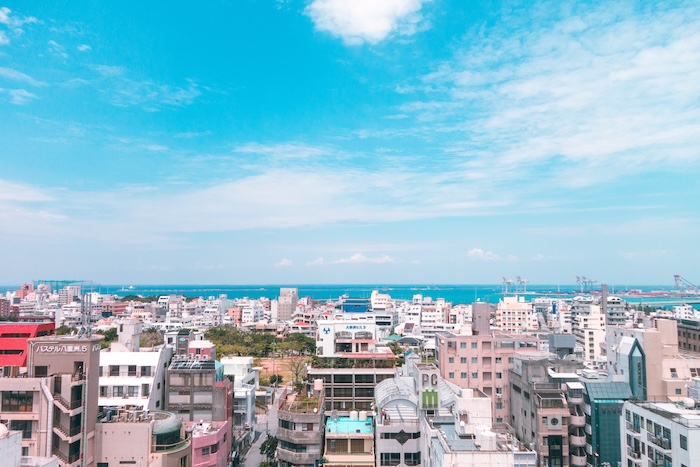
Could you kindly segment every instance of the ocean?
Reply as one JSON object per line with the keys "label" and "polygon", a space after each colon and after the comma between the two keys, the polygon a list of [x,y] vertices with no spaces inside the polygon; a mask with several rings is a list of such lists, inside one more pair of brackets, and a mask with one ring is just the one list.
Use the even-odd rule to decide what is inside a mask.
{"label": "ocean", "polygon": [[[395,299],[411,300],[416,293],[434,299],[442,298],[454,304],[467,304],[477,301],[496,303],[503,297],[502,285],[414,284],[391,285],[351,284],[314,285],[310,284],[266,285],[195,285],[191,284],[147,285],[103,285],[91,283],[84,283],[83,290],[115,295],[121,297],[128,295],[139,295],[148,296],[174,294],[179,294],[189,297],[217,297],[224,295],[229,298],[278,298],[281,287],[297,287],[300,299],[307,296],[317,300],[336,300],[343,295],[356,298],[369,298],[373,289],[388,294]],[[580,288],[575,284],[559,285],[539,285],[527,284],[526,300],[540,296],[571,296],[580,292]],[[631,285],[620,287],[609,285],[609,293],[614,294],[616,290],[620,293],[628,290],[657,291],[671,291],[673,287],[667,286]],[[18,290],[18,286],[0,286],[0,292]],[[630,302],[641,301],[633,297],[624,297]],[[643,302],[653,302],[653,299],[645,298]],[[509,292],[515,291],[511,285]],[[599,292],[599,287],[592,290]]]}

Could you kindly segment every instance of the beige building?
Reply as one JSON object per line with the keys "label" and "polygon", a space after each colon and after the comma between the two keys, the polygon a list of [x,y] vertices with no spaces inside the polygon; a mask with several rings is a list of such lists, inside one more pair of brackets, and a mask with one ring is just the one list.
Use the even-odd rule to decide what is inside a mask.
{"label": "beige building", "polygon": [[152,412],[122,408],[108,420],[97,424],[96,436],[97,444],[96,462],[99,467],[115,467],[127,464],[154,467],[188,467],[192,465],[191,460],[192,447],[191,440],[186,435],[182,421],[173,414],[168,412]]}
{"label": "beige building", "polygon": [[604,347],[606,335],[606,315],[598,305],[589,305],[589,313],[580,313],[575,316],[572,325],[572,333],[576,338],[576,344],[582,348],[584,360],[593,362],[601,359],[604,353]]}
{"label": "beige building", "polygon": [[610,372],[628,381],[635,397],[652,401],[681,400],[685,397],[686,386],[690,384],[691,378],[700,372],[700,354],[692,352],[679,352],[677,322],[669,319],[653,319],[642,324],[628,325],[623,327],[609,326],[606,335],[606,355]]}
{"label": "beige building", "polygon": [[33,338],[28,340],[28,356],[26,373],[20,373],[17,368],[0,379],[0,389],[2,401],[0,408],[0,419],[8,422],[12,429],[22,432],[21,451],[24,456],[56,457],[62,466],[94,466],[95,440],[95,426],[98,414],[98,374],[101,337],[80,337],[66,336]]}
{"label": "beige building", "polygon": [[280,295],[278,300],[277,321],[290,321],[293,314],[294,314],[298,301],[298,288],[280,288]]}
{"label": "beige building", "polygon": [[538,324],[532,303],[524,301],[524,297],[512,296],[501,299],[496,308],[496,326],[503,331],[513,333],[520,333],[538,329]]}

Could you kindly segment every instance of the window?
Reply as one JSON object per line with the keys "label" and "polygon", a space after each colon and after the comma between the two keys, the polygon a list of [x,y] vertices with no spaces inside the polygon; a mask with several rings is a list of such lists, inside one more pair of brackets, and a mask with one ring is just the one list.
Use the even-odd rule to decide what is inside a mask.
{"label": "window", "polygon": [[449,357],[448,359],[448,363],[451,364],[455,363],[454,362],[454,357]]}
{"label": "window", "polygon": [[675,394],[677,395],[681,395],[681,390],[680,388],[676,388],[675,390]]}
{"label": "window", "polygon": [[100,386],[100,397],[107,397],[107,386]]}
{"label": "window", "polygon": [[138,386],[128,386],[128,394],[130,397],[134,397],[138,396]]}
{"label": "window", "polygon": [[465,357],[461,357],[460,359],[460,363],[462,364],[466,364],[467,362],[467,358]]}
{"label": "window", "polygon": [[29,391],[3,391],[2,396],[2,412],[31,412],[33,405],[33,393]]}
{"label": "window", "polygon": [[453,372],[449,372],[448,374],[448,378],[450,379],[454,379],[455,375],[455,373]]}
{"label": "window", "polygon": [[500,372],[496,372],[496,379],[502,379],[502,373]]}
{"label": "window", "polygon": [[471,344],[471,348],[473,349],[477,349],[478,347],[478,342],[472,342]]}
{"label": "window", "polygon": [[141,369],[141,376],[144,377],[150,377],[151,375],[151,367],[149,366],[142,366]]}
{"label": "window", "polygon": [[472,372],[471,375],[472,379],[478,379],[478,372]]}
{"label": "window", "polygon": [[9,423],[9,429],[15,431],[22,431],[22,439],[30,439],[32,436],[32,420],[11,420]]}
{"label": "window", "polygon": [[676,368],[670,368],[671,376],[672,378],[676,378],[678,377],[677,370]]}
{"label": "window", "polygon": [[[48,367],[46,366],[35,366],[34,372],[34,376],[37,377],[44,377],[48,376]],[[100,376],[102,376],[101,374],[100,372]]]}
{"label": "window", "polygon": [[142,384],[142,395],[145,396],[149,396],[150,392],[150,385],[146,383],[147,384]]}
{"label": "window", "polygon": [[687,437],[683,435],[680,435],[680,446],[682,449],[687,451],[688,450],[687,445]]}
{"label": "window", "polygon": [[415,466],[420,465],[421,461],[421,454],[420,452],[417,452],[413,453],[405,453],[404,456],[404,463],[408,466]]}
{"label": "window", "polygon": [[497,402],[496,405],[496,409],[498,409],[499,410],[503,408],[503,406],[502,402]]}
{"label": "window", "polygon": [[478,364],[478,357],[472,357],[471,359],[471,363],[474,364]]}
{"label": "window", "polygon": [[364,439],[351,439],[350,442],[351,453],[362,453],[366,452],[364,444]]}
{"label": "window", "polygon": [[380,466],[396,466],[400,464],[401,460],[401,453],[381,453],[380,462]]}
{"label": "window", "polygon": [[460,344],[460,348],[462,349],[466,349],[466,342],[461,342]]}
{"label": "window", "polygon": [[114,386],[113,389],[113,397],[122,397],[124,394],[124,390],[123,386]]}
{"label": "window", "polygon": [[119,366],[115,365],[110,365],[109,370],[109,376],[119,376]]}
{"label": "window", "polygon": [[128,376],[136,376],[136,365],[129,365],[128,368]]}
{"label": "window", "polygon": [[511,364],[515,363],[514,362],[514,358],[513,357],[509,357],[508,359],[508,363]]}
{"label": "window", "polygon": [[466,379],[467,377],[467,372],[461,372],[460,374],[460,378],[462,379]]}
{"label": "window", "polygon": [[210,453],[210,446],[206,446],[202,448],[201,456],[208,456]]}
{"label": "window", "polygon": [[502,389],[501,387],[497,387],[496,390],[496,394],[502,394]]}
{"label": "window", "polygon": [[501,364],[502,362],[502,358],[500,357],[496,357],[495,359],[495,363],[497,364]]}

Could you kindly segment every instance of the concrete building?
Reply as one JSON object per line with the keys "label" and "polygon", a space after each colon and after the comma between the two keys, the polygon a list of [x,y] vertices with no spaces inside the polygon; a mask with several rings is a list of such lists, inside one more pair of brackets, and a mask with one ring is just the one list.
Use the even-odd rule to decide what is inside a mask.
{"label": "concrete building", "polygon": [[[29,348],[27,381],[32,381],[35,386],[31,391],[12,393],[3,392],[3,397],[8,397],[9,407],[28,411],[37,410],[40,422],[39,431],[50,426],[51,436],[44,439],[39,435],[40,450],[51,448],[51,454],[59,459],[64,466],[72,466],[79,462],[87,466],[95,466],[95,425],[98,413],[99,373],[100,337],[81,337],[43,337],[33,338],[28,341]],[[33,406],[34,398],[46,398],[49,394],[53,397],[46,405],[41,401],[38,407]],[[45,378],[50,376],[53,388],[47,388]]]}
{"label": "concrete building", "polygon": [[436,336],[436,364],[440,370],[440,374],[444,379],[461,387],[478,389],[486,394],[492,402],[493,424],[506,423],[510,420],[508,372],[513,363],[516,353],[527,353],[538,352],[539,340],[535,337],[505,333],[499,330],[491,331],[489,327],[489,306],[474,306],[473,312],[474,318],[473,327],[465,327],[464,333],[442,332]]}
{"label": "concrete building", "polygon": [[58,458],[27,456],[22,454],[22,432],[10,430],[6,425],[0,423],[0,463],[9,467],[59,467]]}
{"label": "concrete building", "polygon": [[679,350],[689,352],[700,352],[700,322],[693,320],[682,319],[677,321]]}
{"label": "concrete building", "polygon": [[315,367],[307,367],[307,373],[310,380],[320,379],[324,382],[325,396],[325,411],[337,410],[341,413],[348,414],[351,409],[362,410],[371,410],[377,384],[386,379],[394,377],[395,372],[394,368],[395,364],[394,360],[380,359],[362,359],[354,362],[348,360],[346,368],[329,367],[325,363]]}
{"label": "concrete building", "polygon": [[190,433],[192,448],[192,467],[226,467],[230,465],[231,457],[231,437],[230,439],[231,428],[228,421],[214,421],[212,422],[185,422],[185,431]]}
{"label": "concrete building", "polygon": [[26,367],[27,363],[28,349],[28,339],[36,337],[49,336],[55,334],[55,324],[51,322],[43,323],[11,322],[0,322],[0,367],[10,366],[21,367]]}
{"label": "concrete building", "polygon": [[277,436],[278,440],[277,457],[281,467],[316,467],[323,454],[325,424],[324,395],[323,381],[317,380],[312,387],[299,392],[287,390],[281,395],[277,415],[278,421]]}
{"label": "concrete building", "polygon": [[298,302],[298,288],[281,288],[277,304],[277,321],[290,321]]}
{"label": "concrete building", "polygon": [[532,303],[526,302],[522,296],[506,296],[496,305],[496,327],[502,331],[512,333],[522,333],[527,331],[539,329],[537,317],[535,315]]}
{"label": "concrete building", "polygon": [[174,414],[160,411],[151,412],[136,410],[120,409],[112,416],[97,425],[96,433],[97,449],[96,457],[97,467],[116,467],[126,465],[140,465],[152,467],[187,467],[192,466],[192,443],[187,437],[182,423]]}
{"label": "concrete building", "polygon": [[608,361],[608,371],[615,375],[617,380],[622,379],[628,383],[635,398],[642,400],[679,401],[685,396],[685,387],[700,367],[700,355],[696,353],[683,353],[679,351],[677,321],[668,319],[653,319],[634,326],[628,325],[621,327],[608,327],[606,338],[606,357]]}
{"label": "concrete building", "polygon": [[582,348],[584,360],[594,362],[600,361],[605,349],[604,346],[606,335],[606,315],[599,305],[589,305],[587,313],[579,313],[573,318],[572,329],[572,334],[575,336],[577,345]]}
{"label": "concrete building", "polygon": [[119,346],[112,345],[109,350],[102,350],[100,357],[99,380],[99,408],[114,407],[125,405],[137,406],[147,410],[165,410],[165,401],[166,372],[173,354],[173,348],[168,346],[136,352],[130,351],[120,351],[125,349]]}
{"label": "concrete building", "polygon": [[623,406],[624,417],[620,418],[620,430],[623,435],[620,441],[620,448],[623,458],[623,464],[634,466],[665,467],[691,467],[697,465],[700,458],[700,410],[695,408],[695,401],[689,399],[680,404],[665,402],[625,402]]}
{"label": "concrete building", "polygon": [[374,428],[373,417],[367,415],[367,412],[360,412],[352,411],[349,416],[328,416],[325,423],[325,447],[324,452],[325,466],[375,467],[374,446]]}
{"label": "concrete building", "polygon": [[619,429],[623,403],[632,397],[628,384],[623,382],[612,382],[597,378],[597,372],[594,372],[595,378],[580,378],[584,388],[583,393],[584,397],[583,408],[586,415],[586,424],[585,428],[587,461],[587,465],[605,465],[616,466],[624,460],[620,450],[621,433]]}
{"label": "concrete building", "polygon": [[539,454],[539,465],[550,467],[585,466],[586,460],[585,448],[586,444],[585,419],[583,408],[583,388],[575,371],[578,367],[576,362],[560,359],[546,355],[525,357],[516,356],[513,367],[510,371],[510,399],[511,423],[519,440],[533,447]]}

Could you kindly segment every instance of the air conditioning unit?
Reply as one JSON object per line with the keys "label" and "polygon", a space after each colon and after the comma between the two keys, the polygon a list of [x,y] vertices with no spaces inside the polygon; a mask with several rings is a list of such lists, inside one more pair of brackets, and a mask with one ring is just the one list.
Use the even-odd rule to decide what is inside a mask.
{"label": "air conditioning unit", "polygon": [[502,394],[496,394],[496,398],[499,399],[503,398],[502,397]]}
{"label": "air conditioning unit", "polygon": [[561,416],[553,415],[555,416],[552,416],[548,417],[548,428],[551,430],[561,430],[562,428],[562,420]]}

